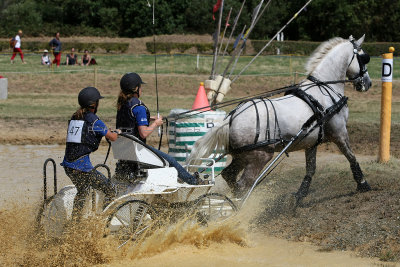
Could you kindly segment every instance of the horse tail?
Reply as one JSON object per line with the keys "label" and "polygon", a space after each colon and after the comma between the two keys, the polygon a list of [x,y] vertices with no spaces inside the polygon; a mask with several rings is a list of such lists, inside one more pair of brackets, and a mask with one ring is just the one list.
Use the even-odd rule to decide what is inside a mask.
{"label": "horse tail", "polygon": [[214,127],[202,137],[196,141],[188,158],[186,162],[188,163],[190,162],[196,164],[200,163],[196,159],[202,158],[206,158],[217,150],[220,154],[222,150],[223,151],[227,152],[229,143],[229,120],[224,122],[221,126]]}

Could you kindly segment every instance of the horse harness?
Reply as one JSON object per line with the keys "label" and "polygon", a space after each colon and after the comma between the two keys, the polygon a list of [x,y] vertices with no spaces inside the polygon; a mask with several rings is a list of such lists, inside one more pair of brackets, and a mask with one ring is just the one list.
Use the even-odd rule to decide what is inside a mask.
{"label": "horse harness", "polygon": [[[329,84],[325,83],[310,75],[306,78],[313,83],[307,89],[302,90],[298,87],[291,88],[285,92],[285,95],[292,95],[302,100],[310,107],[314,114],[302,125],[302,129],[310,128],[313,123],[316,122],[314,126],[302,137],[302,139],[306,137],[314,130],[318,127],[319,128],[318,139],[313,147],[319,146],[323,139],[324,128],[327,122],[347,104],[348,97],[338,94]],[[283,145],[287,144],[289,141],[282,138],[279,123],[273,102],[267,98],[258,98],[260,101],[256,102],[255,99],[240,103],[240,104],[226,116],[230,116],[229,126],[231,126],[234,116],[238,109],[248,102],[251,102],[255,109],[256,113],[256,133],[254,143],[230,150],[230,152],[235,153],[243,152],[270,145],[275,145],[279,143]],[[318,100],[306,92],[306,90],[314,86],[318,86],[321,91],[321,93],[326,94],[331,98],[333,105],[325,109]],[[262,102],[264,103],[267,113],[266,139],[261,141],[259,140],[260,132],[260,115],[256,104]],[[267,105],[268,100],[274,110],[275,122],[275,131],[273,134],[273,138],[271,138],[269,111]],[[332,93],[339,97],[339,101],[335,99]]]}

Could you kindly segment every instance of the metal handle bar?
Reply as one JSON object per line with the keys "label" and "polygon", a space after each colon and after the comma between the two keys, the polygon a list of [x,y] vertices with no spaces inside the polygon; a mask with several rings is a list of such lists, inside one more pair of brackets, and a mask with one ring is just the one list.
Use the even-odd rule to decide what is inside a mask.
{"label": "metal handle bar", "polygon": [[54,180],[53,188],[54,186],[54,196],[57,192],[57,185],[56,168],[56,164],[54,160],[55,159],[49,158],[45,160],[43,167],[43,178],[44,188],[43,192],[44,200],[48,199],[47,198],[47,164],[48,162],[52,162],[53,166]]}
{"label": "metal handle bar", "polygon": [[105,168],[107,170],[108,178],[110,181],[111,179],[111,171],[109,167],[105,164],[97,164],[94,168],[94,170],[96,170],[101,167]]}

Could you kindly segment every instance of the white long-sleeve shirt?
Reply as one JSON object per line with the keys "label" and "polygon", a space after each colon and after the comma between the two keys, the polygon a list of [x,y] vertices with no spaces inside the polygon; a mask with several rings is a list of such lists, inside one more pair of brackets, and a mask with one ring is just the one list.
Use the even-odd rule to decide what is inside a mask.
{"label": "white long-sleeve shirt", "polygon": [[21,40],[19,35],[16,35],[15,38],[16,41],[15,48],[20,48],[21,46]]}

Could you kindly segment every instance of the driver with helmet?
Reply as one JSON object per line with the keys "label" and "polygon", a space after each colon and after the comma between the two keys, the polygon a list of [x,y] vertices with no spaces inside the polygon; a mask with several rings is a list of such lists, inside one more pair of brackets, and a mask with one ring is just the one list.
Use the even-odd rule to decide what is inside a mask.
{"label": "driver with helmet", "polygon": [[80,107],[72,116],[69,122],[67,131],[65,155],[61,164],[64,168],[66,174],[71,180],[76,187],[77,193],[74,199],[72,217],[75,219],[80,219],[86,196],[88,195],[90,186],[105,193],[105,205],[110,203],[115,194],[115,189],[111,182],[102,174],[94,169],[89,157],[90,153],[95,152],[98,148],[101,140],[103,136],[112,141],[114,141],[118,138],[118,134],[108,129],[104,122],[100,120],[96,114],[99,104],[99,100],[103,98],[95,87],[86,87],[79,92],[78,99]]}
{"label": "driver with helmet", "polygon": [[[120,87],[121,89],[118,98],[117,105],[116,128],[120,130],[124,133],[130,134],[145,142],[147,137],[158,127],[162,125],[163,121],[161,116],[154,118],[154,122],[150,123],[150,111],[143,102],[139,99],[142,94],[142,84],[145,84],[137,73],[130,72],[123,75],[120,81]],[[176,168],[179,178],[185,182],[192,185],[197,184],[202,184],[203,182],[199,177],[197,172],[194,176],[189,173],[171,156],[161,151],[149,146],[152,151],[166,160],[170,166]],[[119,160],[116,165],[115,174],[115,179],[120,180],[128,180],[132,179],[139,168],[137,164],[129,161]]]}

